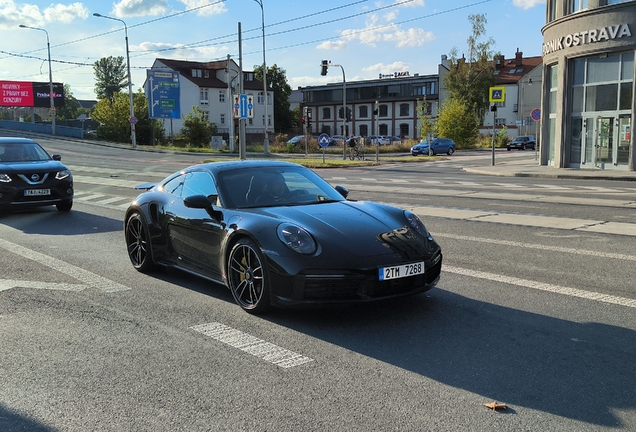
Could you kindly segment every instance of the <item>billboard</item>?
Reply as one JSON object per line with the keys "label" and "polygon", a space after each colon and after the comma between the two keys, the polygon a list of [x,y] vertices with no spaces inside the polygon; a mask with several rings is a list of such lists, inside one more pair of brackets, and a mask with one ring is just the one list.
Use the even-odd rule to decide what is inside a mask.
{"label": "billboard", "polygon": [[[50,86],[48,82],[1,81],[0,81],[0,106],[5,107],[41,107],[45,108],[50,107],[50,98],[49,94]],[[64,100],[63,83],[53,83],[54,103],[54,107],[59,108],[64,106]]]}

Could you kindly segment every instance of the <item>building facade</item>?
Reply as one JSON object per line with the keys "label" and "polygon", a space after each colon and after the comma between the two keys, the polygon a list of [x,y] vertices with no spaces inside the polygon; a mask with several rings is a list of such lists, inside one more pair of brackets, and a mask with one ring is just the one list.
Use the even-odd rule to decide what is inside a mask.
{"label": "building facade", "polygon": [[[312,126],[309,133],[314,134],[342,135],[347,136],[351,134],[363,136],[381,135],[398,136],[402,138],[420,138],[418,115],[418,106],[425,106],[426,112],[434,117],[437,115],[439,88],[439,75],[412,76],[407,72],[397,72],[387,76],[381,76],[377,79],[364,81],[334,83],[320,86],[313,86],[301,88],[303,95],[303,107],[310,109]],[[343,120],[344,106],[346,104],[347,121]]]}
{"label": "building facade", "polygon": [[635,109],[634,87],[636,34],[636,1],[614,0],[547,0],[546,17],[547,22],[542,31],[544,39],[542,54],[544,66],[543,71],[541,164],[562,168],[600,169],[611,170],[634,170],[634,142],[631,130]]}
{"label": "building facade", "polygon": [[[166,59],[155,59],[151,70],[176,71],[180,73],[180,110],[182,119],[163,119],[166,135],[173,136],[180,131],[183,126],[183,118],[195,107],[200,108],[209,122],[216,125],[218,134],[226,134],[230,137],[238,136],[238,123],[235,119],[234,100],[240,92],[238,79],[240,67],[232,60],[207,62],[197,62]],[[265,117],[265,100],[262,81],[256,80],[252,71],[243,71],[243,91],[256,102],[253,106],[253,117],[248,119],[246,123],[246,136],[248,141],[262,141],[267,127],[268,133],[273,132],[274,128],[273,91],[268,91],[267,104],[268,102],[267,119]]]}

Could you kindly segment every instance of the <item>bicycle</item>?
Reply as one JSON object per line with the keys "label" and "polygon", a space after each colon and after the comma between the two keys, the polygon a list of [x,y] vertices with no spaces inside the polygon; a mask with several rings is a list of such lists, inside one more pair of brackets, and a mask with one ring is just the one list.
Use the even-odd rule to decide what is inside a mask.
{"label": "bicycle", "polygon": [[357,146],[355,146],[350,148],[350,160],[354,160],[356,159],[361,160],[363,161],[365,159],[364,152],[360,150]]}

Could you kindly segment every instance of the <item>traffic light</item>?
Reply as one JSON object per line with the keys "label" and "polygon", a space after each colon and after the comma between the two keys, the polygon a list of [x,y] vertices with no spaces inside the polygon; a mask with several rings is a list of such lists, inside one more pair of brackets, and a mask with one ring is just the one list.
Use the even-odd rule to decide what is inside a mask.
{"label": "traffic light", "polygon": [[311,129],[312,123],[312,122],[311,118],[307,118],[307,128],[310,129]]}
{"label": "traffic light", "polygon": [[352,120],[352,114],[351,109],[347,107],[346,117],[346,121],[349,122]]}
{"label": "traffic light", "polygon": [[328,61],[326,60],[322,60],[321,69],[321,74],[322,76],[326,76],[327,75],[328,67]]}
{"label": "traffic light", "polygon": [[304,125],[306,122],[306,118],[307,117],[303,116],[301,118],[301,123]]}

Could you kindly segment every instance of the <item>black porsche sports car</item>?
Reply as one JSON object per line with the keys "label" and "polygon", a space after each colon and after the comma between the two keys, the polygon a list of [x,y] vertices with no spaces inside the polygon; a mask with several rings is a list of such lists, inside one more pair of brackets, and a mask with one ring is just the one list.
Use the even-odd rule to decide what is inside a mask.
{"label": "black porsche sports car", "polygon": [[195,165],[175,173],[158,183],[136,186],[143,191],[128,207],[124,221],[125,240],[129,257],[134,267],[141,272],[149,272],[157,266],[174,266],[226,285],[239,305],[248,312],[261,313],[271,306],[286,307],[363,302],[424,292],[434,287],[440,276],[443,257],[440,248],[419,218],[409,211],[378,203],[347,200],[348,190],[341,186],[333,187],[310,169],[291,163],[276,161],[233,161]]}
{"label": "black porsche sports car", "polygon": [[74,196],[73,180],[70,170],[61,163],[61,156],[57,154],[50,155],[36,142],[28,138],[0,137],[0,210],[37,207],[55,205],[59,211],[67,212],[71,210]]}

